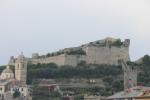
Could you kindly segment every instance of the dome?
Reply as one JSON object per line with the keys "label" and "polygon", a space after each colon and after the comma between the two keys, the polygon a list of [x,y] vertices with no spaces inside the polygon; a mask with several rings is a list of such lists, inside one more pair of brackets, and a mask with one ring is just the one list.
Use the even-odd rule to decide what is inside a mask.
{"label": "dome", "polygon": [[8,65],[7,68],[2,71],[2,73],[13,73],[13,72],[9,67]]}
{"label": "dome", "polygon": [[14,79],[14,73],[13,72],[9,67],[8,65],[7,68],[4,69],[1,74],[1,79]]}

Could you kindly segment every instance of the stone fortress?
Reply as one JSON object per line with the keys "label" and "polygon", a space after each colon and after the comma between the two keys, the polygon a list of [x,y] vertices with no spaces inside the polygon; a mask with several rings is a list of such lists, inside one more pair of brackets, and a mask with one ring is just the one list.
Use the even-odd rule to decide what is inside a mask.
{"label": "stone fortress", "polygon": [[[39,56],[39,54],[37,53],[32,54],[32,58],[27,58],[28,63],[37,64],[42,63],[40,64],[55,63],[59,66],[67,65],[72,66],[76,66],[79,64],[97,64],[118,65],[118,61],[119,59],[123,59],[125,61],[130,61],[129,53],[129,49],[130,41],[129,39],[125,39],[124,41],[119,40],[121,39],[116,39],[108,37],[107,38],[93,42],[88,43],[78,47],[68,48],[57,51],[58,52],[49,53],[46,55]],[[9,62],[10,65],[14,65],[16,61],[16,58],[12,57],[11,58]]]}

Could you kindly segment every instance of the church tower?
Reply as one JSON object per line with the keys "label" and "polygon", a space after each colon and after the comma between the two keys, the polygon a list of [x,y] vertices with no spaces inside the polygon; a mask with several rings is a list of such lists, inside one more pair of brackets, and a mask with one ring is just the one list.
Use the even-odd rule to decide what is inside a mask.
{"label": "church tower", "polygon": [[16,60],[15,65],[15,78],[16,80],[21,82],[22,84],[26,84],[27,76],[27,63],[26,59],[23,54],[22,52],[20,56],[19,54],[19,56]]}

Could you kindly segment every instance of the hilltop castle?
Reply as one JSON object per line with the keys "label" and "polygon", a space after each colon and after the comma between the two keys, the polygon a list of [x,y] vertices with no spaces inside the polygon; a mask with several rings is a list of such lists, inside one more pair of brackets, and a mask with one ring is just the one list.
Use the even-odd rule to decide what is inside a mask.
{"label": "hilltop castle", "polygon": [[[108,38],[104,38],[106,39],[95,41],[96,42],[91,42],[78,47],[68,48],[57,51],[58,52],[48,53],[47,55],[39,56],[39,54],[37,53],[32,54],[32,58],[28,58],[28,63],[36,64],[41,63],[41,64],[48,63],[55,63],[60,66],[63,65],[77,66],[79,64],[97,64],[118,65],[118,61],[119,59],[123,59],[125,61],[129,61],[130,59],[129,54],[129,50],[130,40],[128,39],[123,40],[125,41],[121,41],[120,39]],[[9,64],[13,66],[16,61],[17,60],[13,57],[11,57]]]}

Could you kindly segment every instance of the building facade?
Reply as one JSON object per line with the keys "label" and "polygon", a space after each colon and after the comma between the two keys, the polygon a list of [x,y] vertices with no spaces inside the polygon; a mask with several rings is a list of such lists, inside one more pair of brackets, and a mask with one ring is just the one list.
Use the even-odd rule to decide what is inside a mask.
{"label": "building facade", "polygon": [[13,100],[12,97],[13,99],[13,95],[17,90],[20,94],[20,98],[23,98],[20,100],[30,100],[32,99],[30,95],[30,91],[28,85],[26,84],[27,76],[27,61],[23,54],[19,55],[17,59],[15,61],[15,73],[13,73],[13,72],[8,65],[2,72],[0,78],[1,76],[0,83],[0,100],[2,99],[3,100]]}
{"label": "building facade", "polygon": [[21,56],[20,54],[15,63],[15,79],[19,81],[23,84],[26,84],[27,76],[27,63],[26,59],[22,53]]}

